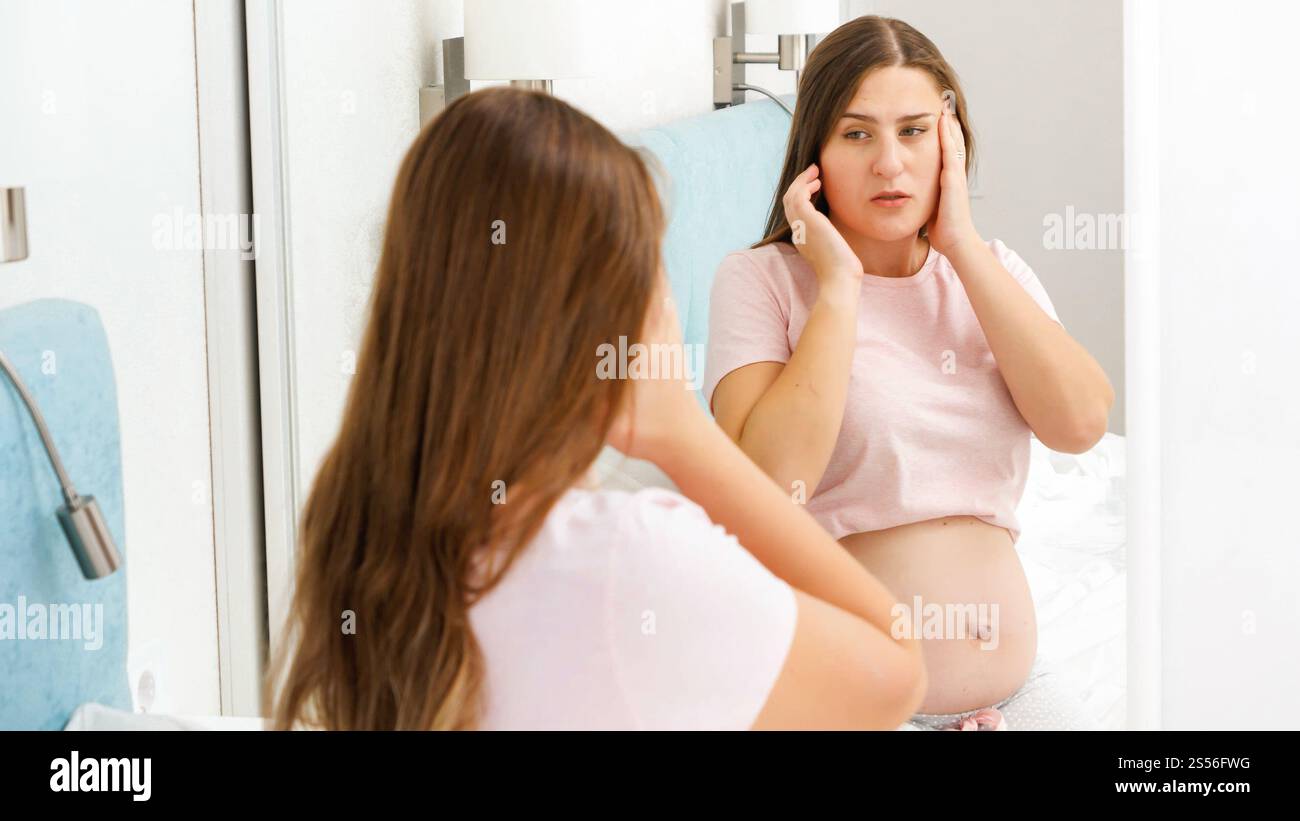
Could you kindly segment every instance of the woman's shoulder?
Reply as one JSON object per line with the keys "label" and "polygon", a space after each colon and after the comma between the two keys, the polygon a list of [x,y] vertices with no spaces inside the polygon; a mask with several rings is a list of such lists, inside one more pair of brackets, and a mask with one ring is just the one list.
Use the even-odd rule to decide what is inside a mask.
{"label": "woman's shoulder", "polygon": [[1035,278],[1032,269],[1021,255],[999,238],[994,238],[986,241],[986,245],[990,249],[1001,264],[1012,274],[1014,278],[1023,283],[1025,280]]}
{"label": "woman's shoulder", "polygon": [[566,493],[552,511],[545,526],[546,540],[561,549],[574,545],[599,545],[618,554],[617,563],[647,571],[653,566],[664,572],[675,572],[684,563],[707,559],[728,566],[755,561],[734,535],[712,520],[702,506],[677,491],[661,487],[651,486],[634,490],[574,487]]}
{"label": "woman's shoulder", "polygon": [[1009,258],[1018,258],[1016,252],[1009,247],[1004,241],[999,238],[984,240],[984,244],[992,251],[993,251],[1000,261],[1005,261]]}
{"label": "woman's shoulder", "polygon": [[812,269],[793,246],[785,242],[773,242],[753,248],[740,249],[727,254],[719,265],[713,281],[713,293],[726,302],[753,300],[755,294],[766,294],[779,303],[786,306],[795,298],[804,298],[809,290],[815,288],[816,278]]}
{"label": "woman's shoulder", "polygon": [[674,527],[711,529],[715,527],[703,509],[694,501],[671,489],[651,486],[633,490],[575,486],[565,493],[553,511],[550,524],[567,529],[578,527],[601,529],[607,532],[617,532],[627,537],[638,538]]}
{"label": "woman's shoulder", "polygon": [[[983,241],[1001,263],[1015,271],[1012,265],[1019,265],[1023,264],[1020,256],[999,238],[994,238]],[[936,251],[938,266],[947,274],[955,274],[954,267],[946,255]]]}
{"label": "woman's shoulder", "polygon": [[790,243],[785,241],[775,241],[733,252],[739,254],[745,254],[757,259],[775,259],[780,257],[797,256],[799,251]]}
{"label": "woman's shoulder", "polygon": [[737,250],[727,254],[722,261],[721,269],[747,272],[752,276],[787,276],[802,266],[803,259],[791,244],[784,242],[774,242],[754,247]]}
{"label": "woman's shoulder", "polygon": [[[611,554],[636,557],[641,563],[654,556],[669,560],[663,545],[680,542],[697,543],[721,532],[699,505],[677,492],[662,487],[648,487],[632,490],[577,484],[564,491],[549,508],[540,527],[522,553],[517,568],[525,568],[523,575],[545,568],[566,568],[568,573],[584,567],[589,573],[610,566]],[[487,574],[501,562],[501,553],[481,548],[476,555],[476,573]]]}
{"label": "woman's shoulder", "polygon": [[1006,243],[999,238],[994,238],[984,241],[988,248],[993,251],[1000,261],[1004,262],[1011,258],[1019,258],[1015,251],[1010,248]]}

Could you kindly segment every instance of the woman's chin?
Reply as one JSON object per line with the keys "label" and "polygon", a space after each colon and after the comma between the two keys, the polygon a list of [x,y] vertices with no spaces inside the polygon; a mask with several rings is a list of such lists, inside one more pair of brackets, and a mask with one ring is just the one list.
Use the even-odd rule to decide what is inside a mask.
{"label": "woman's chin", "polygon": [[909,221],[899,220],[873,220],[862,223],[860,228],[852,225],[852,229],[864,239],[879,242],[894,242],[916,237],[923,224],[913,224]]}

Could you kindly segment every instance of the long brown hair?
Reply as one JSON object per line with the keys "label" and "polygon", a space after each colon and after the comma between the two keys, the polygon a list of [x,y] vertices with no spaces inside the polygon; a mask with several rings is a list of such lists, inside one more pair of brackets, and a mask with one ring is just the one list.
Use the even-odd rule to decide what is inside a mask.
{"label": "long brown hair", "polygon": [[[955,95],[957,116],[964,133],[967,174],[971,173],[975,159],[975,139],[967,116],[966,100],[958,76],[931,40],[902,20],[867,14],[844,23],[819,43],[809,57],[799,83],[795,109],[784,163],[762,239],[752,247],[756,248],[774,242],[790,242],[791,230],[783,208],[782,197],[797,175],[814,163],[820,163],[821,150],[867,73],[885,67],[917,68],[930,74],[940,89],[951,89]],[[820,212],[829,214],[828,203],[820,190],[813,201]]]}
{"label": "long brown hair", "polygon": [[[653,181],[641,157],[594,120],[552,96],[497,86],[459,98],[421,132],[406,155],[396,179],[366,328],[340,431],[324,459],[302,513],[296,583],[283,648],[266,680],[274,726],[337,729],[468,729],[480,720],[484,664],[467,616],[470,606],[497,583],[540,528],[552,504],[592,466],[627,395],[626,381],[597,379],[596,355],[600,345],[638,337],[659,277],[663,215]],[[485,576],[479,563],[490,546],[492,562]]]}

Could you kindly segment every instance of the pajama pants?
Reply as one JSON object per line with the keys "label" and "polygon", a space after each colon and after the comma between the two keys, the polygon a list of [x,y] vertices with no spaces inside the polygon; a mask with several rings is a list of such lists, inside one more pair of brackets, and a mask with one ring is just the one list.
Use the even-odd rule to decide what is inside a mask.
{"label": "pajama pants", "polygon": [[[1036,659],[1023,685],[1013,694],[993,705],[1005,718],[1007,730],[1101,730],[1099,722],[1088,714],[1080,700],[1055,669]],[[899,730],[939,730],[958,726],[963,719],[980,711],[976,709],[953,714],[915,714]]]}

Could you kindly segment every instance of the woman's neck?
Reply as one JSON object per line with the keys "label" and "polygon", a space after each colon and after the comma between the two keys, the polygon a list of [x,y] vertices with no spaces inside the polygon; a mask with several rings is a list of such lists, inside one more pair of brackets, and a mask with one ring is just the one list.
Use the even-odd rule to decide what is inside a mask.
{"label": "woman's neck", "polygon": [[863,237],[850,229],[837,223],[832,215],[831,221],[857,255],[866,274],[884,277],[909,277],[920,271],[928,257],[930,248],[928,240],[918,235],[895,241],[882,241]]}

